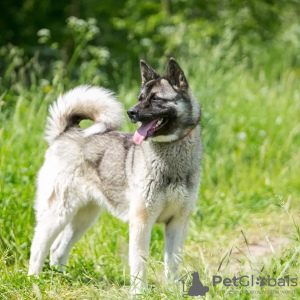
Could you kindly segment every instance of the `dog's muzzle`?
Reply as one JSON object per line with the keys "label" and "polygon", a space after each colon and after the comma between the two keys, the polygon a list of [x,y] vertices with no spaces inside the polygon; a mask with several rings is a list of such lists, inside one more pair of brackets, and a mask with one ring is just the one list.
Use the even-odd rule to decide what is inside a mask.
{"label": "dog's muzzle", "polygon": [[127,115],[128,114],[130,120],[132,123],[136,123],[138,120],[138,111],[133,107],[131,108],[127,111]]}

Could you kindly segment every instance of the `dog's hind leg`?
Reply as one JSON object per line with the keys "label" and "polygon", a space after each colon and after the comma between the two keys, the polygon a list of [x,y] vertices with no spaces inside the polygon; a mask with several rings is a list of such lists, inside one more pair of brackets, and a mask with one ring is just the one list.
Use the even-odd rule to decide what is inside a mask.
{"label": "dog's hind leg", "polygon": [[188,218],[180,218],[174,216],[169,222],[166,226],[165,231],[165,276],[170,279],[178,279],[179,271],[179,265],[181,261],[181,257],[184,243],[188,232]]}
{"label": "dog's hind leg", "polygon": [[58,236],[51,247],[50,254],[50,266],[57,266],[61,268],[65,265],[69,256],[70,251],[73,246],[87,231],[97,220],[101,212],[100,206],[95,203],[90,202],[84,207],[78,210],[78,211],[71,221]]}
{"label": "dog's hind leg", "polygon": [[51,210],[47,210],[39,216],[35,231],[34,237],[32,243],[31,249],[31,253],[29,265],[29,270],[28,275],[37,275],[41,272],[44,261],[47,255],[51,245],[57,236],[62,230],[66,225],[70,219],[68,216],[58,216]]}

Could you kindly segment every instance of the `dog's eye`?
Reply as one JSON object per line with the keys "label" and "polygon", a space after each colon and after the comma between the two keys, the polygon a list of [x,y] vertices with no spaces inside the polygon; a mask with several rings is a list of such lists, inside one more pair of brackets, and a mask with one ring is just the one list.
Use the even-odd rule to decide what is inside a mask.
{"label": "dog's eye", "polygon": [[157,100],[160,100],[157,96],[153,96],[151,100],[155,100],[153,101]]}

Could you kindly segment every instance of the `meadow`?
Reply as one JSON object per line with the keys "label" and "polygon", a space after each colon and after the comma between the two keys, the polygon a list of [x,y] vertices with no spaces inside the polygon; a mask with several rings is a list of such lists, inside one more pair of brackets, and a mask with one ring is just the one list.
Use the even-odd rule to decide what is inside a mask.
{"label": "meadow", "polygon": [[[228,277],[247,275],[278,278],[299,277],[300,205],[300,69],[294,66],[293,60],[297,57],[298,44],[282,39],[283,34],[277,42],[251,47],[251,61],[247,57],[236,60],[238,49],[232,48],[226,57],[222,57],[226,47],[226,39],[217,45],[187,56],[179,52],[176,58],[182,66],[196,98],[202,105],[202,120],[204,151],[202,166],[202,183],[196,208],[191,217],[189,234],[185,246],[181,274],[197,270],[203,284],[211,287],[204,299],[299,299],[300,289],[296,287],[236,287],[232,289],[219,285],[212,287],[212,275]],[[96,224],[73,249],[65,273],[60,273],[50,268],[47,260],[42,274],[37,278],[27,277],[28,261],[35,220],[33,208],[36,175],[42,163],[47,144],[43,139],[48,107],[61,92],[83,83],[107,86],[113,90],[127,110],[136,102],[140,83],[129,71],[115,87],[102,78],[95,61],[87,61],[85,65],[75,66],[79,53],[85,45],[79,41],[70,62],[66,66],[59,59],[50,65],[45,78],[45,70],[37,55],[28,60],[24,59],[21,49],[13,46],[2,48],[1,57],[7,60],[7,67],[1,78],[0,113],[0,299],[130,299],[128,256],[128,226],[105,212]],[[182,283],[168,283],[163,278],[163,225],[156,225],[153,230],[148,268],[149,276],[149,291],[138,299],[182,299]],[[166,56],[155,60],[158,71],[163,72],[167,61]],[[125,131],[134,131],[137,126],[126,120],[121,129]],[[69,76],[76,69],[78,77]],[[288,294],[280,294],[284,289]]]}

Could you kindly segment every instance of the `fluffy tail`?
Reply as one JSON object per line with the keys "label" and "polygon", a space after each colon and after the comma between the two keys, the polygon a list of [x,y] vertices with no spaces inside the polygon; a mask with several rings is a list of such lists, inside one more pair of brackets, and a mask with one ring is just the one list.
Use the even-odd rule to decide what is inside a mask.
{"label": "fluffy tail", "polygon": [[118,129],[123,120],[123,108],[120,102],[116,100],[112,92],[103,88],[84,85],[77,87],[63,95],[60,95],[58,99],[49,109],[49,116],[47,120],[46,133],[46,139],[50,145],[59,135],[60,135],[72,127],[77,126],[82,119],[89,119],[95,122],[92,126],[82,131],[85,136]]}

